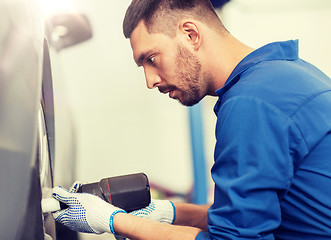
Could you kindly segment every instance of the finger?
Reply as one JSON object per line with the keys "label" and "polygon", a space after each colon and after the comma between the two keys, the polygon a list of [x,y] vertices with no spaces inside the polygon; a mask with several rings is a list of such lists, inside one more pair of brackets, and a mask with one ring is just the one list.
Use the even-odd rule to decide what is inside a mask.
{"label": "finger", "polygon": [[155,201],[152,200],[150,204],[146,207],[132,212],[130,214],[141,217],[147,216],[156,210]]}
{"label": "finger", "polygon": [[67,210],[59,210],[61,211],[54,212],[52,213],[53,217],[56,221],[60,221],[60,220]]}
{"label": "finger", "polygon": [[74,183],[71,187],[69,191],[71,193],[77,193],[78,189],[81,187],[82,183],[79,181],[78,181],[74,182]]}
{"label": "finger", "polygon": [[67,202],[69,198],[71,193],[69,192],[65,189],[60,186],[57,186],[52,189],[53,194],[52,194],[55,199],[64,203],[68,203]]}

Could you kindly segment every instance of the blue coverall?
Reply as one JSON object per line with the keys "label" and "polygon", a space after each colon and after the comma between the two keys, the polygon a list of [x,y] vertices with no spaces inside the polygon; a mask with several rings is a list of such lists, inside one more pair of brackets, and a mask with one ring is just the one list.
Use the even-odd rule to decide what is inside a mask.
{"label": "blue coverall", "polygon": [[289,41],[272,43],[256,50],[247,56],[236,66],[223,88],[217,91],[219,98],[214,110],[217,116],[216,133],[215,162],[212,168],[212,177],[215,184],[214,202],[208,212],[208,232],[201,232],[196,239],[287,239],[331,240],[331,79],[316,68],[298,57],[298,41]]}

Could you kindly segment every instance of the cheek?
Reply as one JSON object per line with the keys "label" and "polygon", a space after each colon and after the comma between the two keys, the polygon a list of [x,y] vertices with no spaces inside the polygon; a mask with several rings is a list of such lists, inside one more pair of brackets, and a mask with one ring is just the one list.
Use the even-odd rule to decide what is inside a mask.
{"label": "cheek", "polygon": [[176,67],[174,64],[166,64],[164,61],[163,63],[159,65],[159,75],[163,81],[165,81],[169,83],[173,81],[174,77],[175,77]]}
{"label": "cheek", "polygon": [[177,64],[178,64],[176,60],[176,56],[174,52],[175,51],[170,51],[164,55],[162,59],[160,59],[160,65],[162,70],[165,74],[172,75],[176,72],[178,68]]}

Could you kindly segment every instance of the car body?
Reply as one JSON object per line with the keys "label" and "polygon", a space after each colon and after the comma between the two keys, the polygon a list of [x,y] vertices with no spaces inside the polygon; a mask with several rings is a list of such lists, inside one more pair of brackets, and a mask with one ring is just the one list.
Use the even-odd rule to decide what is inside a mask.
{"label": "car body", "polygon": [[[63,179],[58,176],[58,182],[65,185],[74,180],[75,152],[75,142],[74,125],[70,116],[70,110],[63,99],[56,98],[54,92],[54,85],[59,92],[61,88],[61,80],[53,79],[51,59],[57,56],[49,55],[87,39],[93,35],[89,33],[75,42],[74,38],[67,43],[58,37],[56,42],[52,37],[54,28],[59,25],[45,20],[39,0],[0,0],[0,239],[61,239],[59,229],[50,213],[42,213],[41,204],[41,198],[51,197],[51,190],[54,184],[54,176],[64,175]],[[58,167],[65,165],[69,168],[62,173]],[[72,234],[70,239],[75,239],[76,234]],[[57,124],[58,120],[67,124]],[[63,150],[67,154],[60,154]],[[50,51],[50,47],[56,50]],[[60,17],[56,19],[64,19]],[[67,18],[66,22],[70,22]]]}

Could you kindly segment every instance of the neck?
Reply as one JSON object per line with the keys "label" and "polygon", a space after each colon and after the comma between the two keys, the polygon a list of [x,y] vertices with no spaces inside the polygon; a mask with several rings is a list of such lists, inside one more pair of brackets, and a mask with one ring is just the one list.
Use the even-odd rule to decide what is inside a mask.
{"label": "neck", "polygon": [[206,53],[208,58],[206,58],[207,64],[210,68],[208,70],[211,74],[213,81],[210,87],[209,95],[216,96],[215,91],[223,87],[226,81],[232,72],[239,62],[254,50],[253,48],[247,46],[232,36],[231,34],[227,33],[226,35],[222,36],[217,35],[217,37],[209,38],[212,39],[208,44]]}

